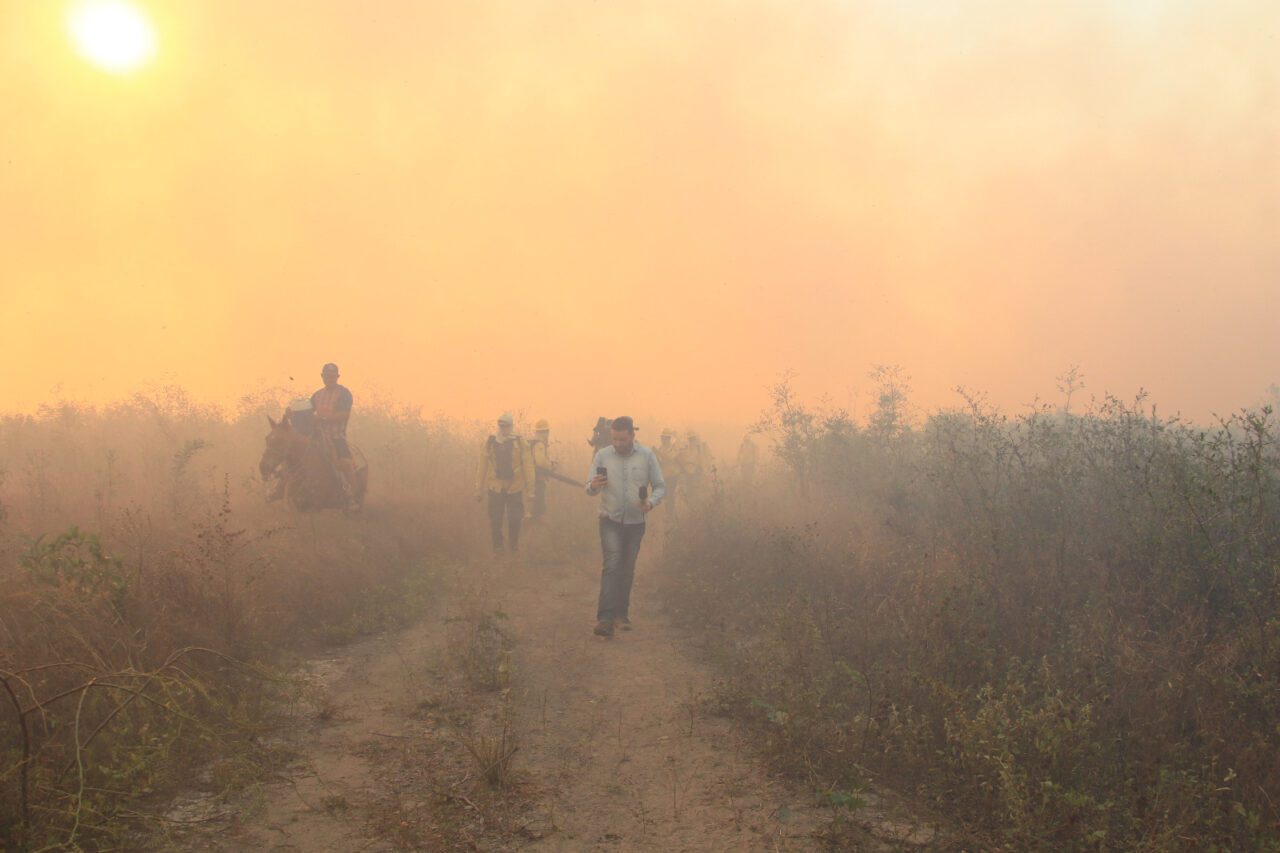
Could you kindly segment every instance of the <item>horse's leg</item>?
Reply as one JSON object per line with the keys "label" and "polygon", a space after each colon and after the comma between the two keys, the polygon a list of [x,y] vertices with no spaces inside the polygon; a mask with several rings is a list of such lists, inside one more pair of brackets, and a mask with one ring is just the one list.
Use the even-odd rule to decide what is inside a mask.
{"label": "horse's leg", "polygon": [[287,494],[289,503],[295,510],[305,512],[315,508],[316,495],[304,469],[292,471],[287,483]]}
{"label": "horse's leg", "polygon": [[267,497],[267,502],[269,503],[277,501],[285,497],[286,493],[286,480],[284,476],[278,472],[275,473],[275,487]]}
{"label": "horse's leg", "polygon": [[319,435],[313,440],[307,440],[307,446],[302,450],[301,463],[298,470],[299,484],[299,494],[303,504],[300,508],[310,511],[331,508],[344,508],[346,503],[341,484],[341,476],[330,457],[332,449],[323,435]]}
{"label": "horse's leg", "polygon": [[368,470],[367,465],[358,469],[356,473],[356,482],[354,500],[356,508],[362,508],[367,489],[368,481]]}

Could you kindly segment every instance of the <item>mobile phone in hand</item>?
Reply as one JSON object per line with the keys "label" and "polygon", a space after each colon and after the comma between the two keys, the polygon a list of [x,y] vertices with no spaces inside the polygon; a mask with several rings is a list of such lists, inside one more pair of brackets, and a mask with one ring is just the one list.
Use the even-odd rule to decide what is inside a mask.
{"label": "mobile phone in hand", "polygon": [[596,476],[602,476],[607,477],[608,473],[606,467],[602,466],[598,466],[596,469]]}
{"label": "mobile phone in hand", "polygon": [[640,487],[639,495],[641,502],[646,501],[648,496],[648,488],[647,484]]}

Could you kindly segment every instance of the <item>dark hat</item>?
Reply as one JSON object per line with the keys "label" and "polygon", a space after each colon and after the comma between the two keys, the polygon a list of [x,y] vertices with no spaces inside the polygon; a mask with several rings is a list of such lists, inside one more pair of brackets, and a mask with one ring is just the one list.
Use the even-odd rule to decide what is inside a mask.
{"label": "dark hat", "polygon": [[621,416],[613,419],[611,426],[612,430],[623,431],[635,431],[636,429],[632,416]]}

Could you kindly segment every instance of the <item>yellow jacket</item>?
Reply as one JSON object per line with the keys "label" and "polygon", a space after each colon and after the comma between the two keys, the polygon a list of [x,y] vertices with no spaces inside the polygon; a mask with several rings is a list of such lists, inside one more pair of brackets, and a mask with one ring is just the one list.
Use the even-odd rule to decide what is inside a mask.
{"label": "yellow jacket", "polygon": [[535,468],[555,469],[550,459],[546,442],[536,438],[527,441],[527,445],[530,451]]}
{"label": "yellow jacket", "polygon": [[[515,435],[505,438],[500,435],[491,435],[482,446],[476,476],[476,490],[478,494],[485,490],[509,494],[522,492],[527,486],[532,486],[535,480],[534,459],[523,439]],[[495,468],[498,445],[508,441],[516,443],[512,450],[512,460],[513,476],[506,479],[499,477]]]}

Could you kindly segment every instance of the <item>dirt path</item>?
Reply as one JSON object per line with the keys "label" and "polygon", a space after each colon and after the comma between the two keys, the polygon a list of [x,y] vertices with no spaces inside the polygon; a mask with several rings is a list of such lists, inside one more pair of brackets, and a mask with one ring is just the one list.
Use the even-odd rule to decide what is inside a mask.
{"label": "dirt path", "polygon": [[518,642],[515,652],[516,718],[522,736],[521,767],[545,785],[544,809],[553,830],[529,846],[539,850],[816,850],[814,832],[826,821],[800,792],[765,777],[727,721],[701,714],[700,707],[711,686],[711,674],[691,659],[639,584],[633,610],[635,629],[606,640],[591,635],[599,578],[594,564],[531,567],[512,579],[506,599]]}
{"label": "dirt path", "polygon": [[299,756],[273,782],[241,804],[247,819],[237,821],[217,838],[206,839],[208,849],[235,851],[388,851],[405,849],[393,820],[390,829],[379,818],[386,809],[386,792],[380,782],[380,767],[389,743],[398,744],[414,737],[416,698],[422,694],[423,661],[437,660],[445,644],[445,623],[429,618],[400,633],[366,640],[343,649],[340,655],[312,660],[302,674],[310,684],[301,701],[305,708],[285,734],[286,745]]}
{"label": "dirt path", "polygon": [[[310,666],[312,712],[286,735],[299,759],[257,798],[248,798],[240,818],[202,846],[220,850],[374,851],[405,850],[817,850],[830,817],[807,791],[768,777],[730,722],[701,712],[713,677],[684,647],[690,641],[667,625],[640,582],[633,608],[636,629],[606,641],[591,634],[599,570],[580,561],[470,569],[471,590],[436,615],[401,633],[363,642]],[[487,786],[479,753],[498,755],[504,738],[514,749],[504,786]]]}

